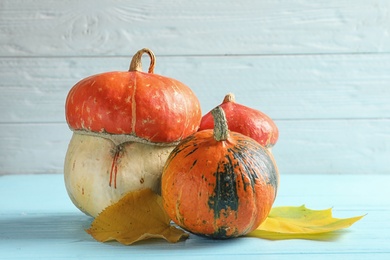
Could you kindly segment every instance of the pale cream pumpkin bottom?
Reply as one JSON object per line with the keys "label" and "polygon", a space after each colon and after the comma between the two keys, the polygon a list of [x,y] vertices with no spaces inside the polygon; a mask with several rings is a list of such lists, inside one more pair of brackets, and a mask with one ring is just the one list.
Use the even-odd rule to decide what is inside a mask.
{"label": "pale cream pumpkin bottom", "polygon": [[155,193],[160,193],[161,179],[162,170],[169,155],[175,146],[158,146],[134,142],[127,142],[117,145],[109,139],[96,136],[92,136],[83,134],[73,133],[66,155],[64,167],[64,179],[66,188],[69,196],[73,203],[83,212],[94,217],[96,217],[102,210],[116,202],[128,192],[145,188],[151,188]]}

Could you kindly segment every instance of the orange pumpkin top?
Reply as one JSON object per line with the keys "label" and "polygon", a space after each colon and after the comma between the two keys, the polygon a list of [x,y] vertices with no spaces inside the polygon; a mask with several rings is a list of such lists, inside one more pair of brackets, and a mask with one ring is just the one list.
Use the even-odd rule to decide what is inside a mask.
{"label": "orange pumpkin top", "polygon": [[[252,138],[265,147],[272,147],[278,141],[279,133],[277,126],[271,118],[262,112],[252,108],[236,103],[234,95],[230,93],[225,96],[225,98],[220,106],[225,112],[229,130],[237,132]],[[214,126],[213,118],[210,112],[209,112],[202,117],[199,131],[206,129],[212,129]]]}
{"label": "orange pumpkin top", "polygon": [[[169,143],[176,142],[197,131],[201,118],[201,111],[199,101],[191,89],[177,80],[159,75],[153,73],[155,60],[154,54],[148,49],[143,49],[134,54],[129,71],[118,71],[102,73],[85,78],[76,84],[70,91],[66,100],[66,119],[71,130],[95,133],[119,135],[130,135],[154,143]],[[151,63],[148,73],[142,72],[141,56],[144,52],[150,55]]]}

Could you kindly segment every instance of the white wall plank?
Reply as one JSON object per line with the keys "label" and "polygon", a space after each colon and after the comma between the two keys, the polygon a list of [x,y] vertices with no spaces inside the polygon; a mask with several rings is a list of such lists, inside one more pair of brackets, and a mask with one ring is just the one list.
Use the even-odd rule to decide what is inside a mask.
{"label": "white wall plank", "polygon": [[43,173],[63,173],[63,164],[68,145],[72,133],[69,129],[66,124],[0,124],[0,141],[1,145],[0,152],[0,175],[5,174],[20,174]]}
{"label": "white wall plank", "polygon": [[3,0],[0,4],[0,56],[55,56],[128,55],[130,50],[146,46],[155,49],[160,55],[195,55],[260,54],[333,53],[390,52],[390,2],[386,0],[348,0],[314,1],[309,0],[217,1],[200,0],[196,1],[168,1],[158,2],[150,0],[142,1],[77,0],[59,1]]}
{"label": "white wall plank", "polygon": [[[304,174],[390,174],[390,166],[389,162],[390,154],[390,120],[338,120],[330,121],[315,120],[293,121],[276,121],[281,133],[279,141],[273,149],[281,174],[303,173]],[[66,124],[38,124],[0,125],[0,174],[53,173],[62,173],[64,160],[71,133]]]}
{"label": "white wall plank", "polygon": [[77,0],[62,1],[2,0],[0,4],[0,174],[37,173],[61,173],[64,157],[71,134],[65,123],[64,104],[69,89],[80,79],[99,72],[127,69],[132,55],[140,48],[150,47],[158,57],[156,73],[175,78],[189,85],[199,97],[204,113],[218,104],[227,92],[235,92],[238,102],[262,110],[276,120],[280,129],[280,140],[274,150],[282,173],[389,174],[390,136],[390,0],[341,0],[319,1],[301,0],[227,1],[165,1],[160,3],[150,0],[141,1]]}
{"label": "white wall plank", "polygon": [[280,132],[280,137],[278,142],[273,149],[276,158],[281,172],[285,174],[294,173],[319,174],[390,174],[390,119],[383,120],[379,119],[377,120],[326,120],[288,121],[277,121]]}
{"label": "white wall plank", "polygon": [[[220,103],[227,92],[234,92],[238,102],[263,111],[277,119],[390,118],[390,55],[343,55],[289,56],[206,57],[157,57],[156,72],[180,80],[192,88],[200,99],[204,113]],[[130,58],[21,58],[17,59],[7,58],[0,59],[0,90],[2,94],[0,105],[0,122],[63,122],[65,99],[70,88],[81,79],[90,75],[106,71],[127,69]]]}

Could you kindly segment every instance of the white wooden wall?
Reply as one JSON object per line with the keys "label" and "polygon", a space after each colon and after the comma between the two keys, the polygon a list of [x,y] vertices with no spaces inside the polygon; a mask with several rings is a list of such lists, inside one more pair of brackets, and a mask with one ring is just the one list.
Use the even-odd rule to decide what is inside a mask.
{"label": "white wooden wall", "polygon": [[280,138],[273,150],[282,174],[304,173],[311,174],[390,174],[390,0],[251,0],[243,1],[201,0],[193,1],[75,0],[62,1],[48,0],[0,0],[0,174],[62,173],[63,161],[71,134],[64,117],[64,104],[68,91],[77,81],[92,74],[115,70],[127,70],[132,54],[144,47],[150,47],[157,56],[156,73],[175,78],[190,86],[200,99],[204,113],[219,103],[227,92],[234,92],[238,102],[258,109],[270,115],[279,126]]}

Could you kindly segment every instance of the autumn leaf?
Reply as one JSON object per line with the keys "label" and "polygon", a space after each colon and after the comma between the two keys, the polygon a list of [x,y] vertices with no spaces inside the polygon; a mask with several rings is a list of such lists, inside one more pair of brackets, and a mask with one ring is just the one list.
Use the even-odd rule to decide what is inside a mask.
{"label": "autumn leaf", "polygon": [[128,245],[132,244],[138,241],[145,240],[151,238],[162,238],[172,243],[177,242],[183,238],[187,238],[189,235],[182,230],[170,225],[170,220],[163,208],[161,196],[157,195],[150,188],[137,191],[131,192],[126,195],[116,203],[108,207],[99,214],[92,223],[87,232],[98,241],[103,242],[111,241],[115,240],[123,244]]}
{"label": "autumn leaf", "polygon": [[298,238],[305,239],[328,240],[335,238],[337,235],[336,231],[346,228],[362,218],[364,216],[360,216],[348,218],[333,218],[332,213],[332,209],[320,210],[310,210],[303,205],[299,207],[276,207],[272,208],[270,213],[266,220],[255,230],[248,234],[248,236],[257,237],[275,240],[280,239],[287,239]]}

